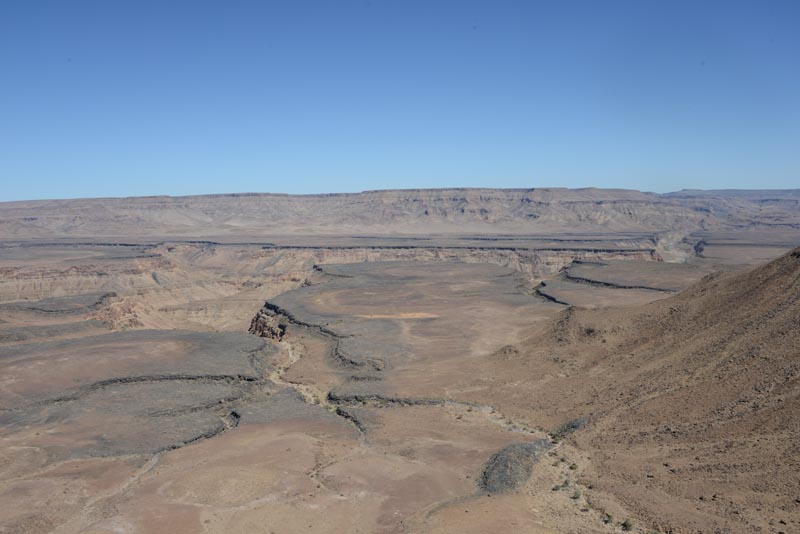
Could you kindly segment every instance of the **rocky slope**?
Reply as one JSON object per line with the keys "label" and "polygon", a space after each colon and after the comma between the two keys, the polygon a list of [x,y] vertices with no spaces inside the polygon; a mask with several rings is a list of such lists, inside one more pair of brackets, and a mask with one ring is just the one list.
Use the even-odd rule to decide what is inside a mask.
{"label": "rocky slope", "polygon": [[568,308],[547,328],[533,335],[519,357],[498,365],[499,381],[519,381],[526,365],[536,364],[537,376],[524,381],[515,392],[474,400],[499,403],[508,414],[531,417],[533,423],[545,426],[578,417],[588,417],[589,425],[568,440],[591,457],[591,463],[579,471],[579,482],[592,489],[588,496],[595,507],[604,508],[608,494],[621,501],[640,521],[663,532],[792,532],[800,528],[800,489],[796,475],[800,467],[800,351],[800,247],[774,261],[747,272],[711,274],[678,295],[637,308],[596,310]]}

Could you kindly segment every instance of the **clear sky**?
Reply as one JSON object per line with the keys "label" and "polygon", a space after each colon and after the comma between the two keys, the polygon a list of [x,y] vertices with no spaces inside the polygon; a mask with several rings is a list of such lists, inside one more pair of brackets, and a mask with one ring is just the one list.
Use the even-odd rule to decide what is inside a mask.
{"label": "clear sky", "polygon": [[253,191],[305,193],[420,187],[622,187],[662,192],[684,188],[800,188],[800,1],[522,1],[350,0],[222,1],[67,1],[7,0],[0,2],[0,200]]}

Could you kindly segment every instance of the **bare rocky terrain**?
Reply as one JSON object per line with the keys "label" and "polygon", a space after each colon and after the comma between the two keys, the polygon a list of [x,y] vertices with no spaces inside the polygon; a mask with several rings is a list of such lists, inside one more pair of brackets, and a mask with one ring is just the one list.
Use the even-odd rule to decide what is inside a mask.
{"label": "bare rocky terrain", "polygon": [[684,191],[665,195],[617,190],[465,190],[388,191],[299,197],[261,194],[0,203],[0,532],[386,532],[796,532],[800,527],[799,409],[800,372],[800,191]]}

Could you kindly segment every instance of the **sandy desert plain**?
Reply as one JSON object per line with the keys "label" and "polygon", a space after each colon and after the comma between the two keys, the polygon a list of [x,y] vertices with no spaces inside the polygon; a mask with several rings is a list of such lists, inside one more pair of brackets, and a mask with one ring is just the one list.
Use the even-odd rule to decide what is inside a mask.
{"label": "sandy desert plain", "polygon": [[303,196],[261,194],[15,202],[0,203],[0,533],[446,533],[612,533],[800,533],[800,248],[800,191],[683,191],[664,195],[604,189],[451,189]]}

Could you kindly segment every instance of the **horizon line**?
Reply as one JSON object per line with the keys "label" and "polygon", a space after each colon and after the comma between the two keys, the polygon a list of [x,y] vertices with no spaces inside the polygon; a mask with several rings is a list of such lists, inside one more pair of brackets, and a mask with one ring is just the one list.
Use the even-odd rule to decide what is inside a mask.
{"label": "horizon line", "polygon": [[492,187],[452,187],[430,188],[405,188],[371,189],[345,192],[295,193],[263,192],[199,193],[175,195],[168,194],[85,197],[36,198],[9,200],[0,200],[0,204],[22,203],[29,202],[59,202],[89,200],[162,199],[181,199],[201,197],[254,197],[258,196],[273,197],[321,197],[354,196],[379,193],[466,191],[477,191],[524,192],[530,193],[538,191],[609,191],[632,192],[662,197],[682,193],[783,193],[800,192],[800,188],[767,188],[763,189],[749,188],[735,188],[713,189],[687,188],[661,193],[634,189],[615,187],[578,187],[574,188],[544,186],[546,187],[514,188]]}

